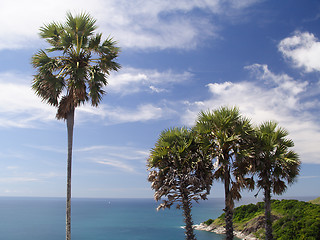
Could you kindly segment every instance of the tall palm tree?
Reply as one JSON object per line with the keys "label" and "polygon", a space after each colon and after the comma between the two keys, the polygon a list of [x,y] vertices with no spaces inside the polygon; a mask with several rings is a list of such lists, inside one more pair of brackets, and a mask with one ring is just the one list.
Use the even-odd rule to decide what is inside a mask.
{"label": "tall palm tree", "polygon": [[219,179],[224,183],[225,197],[225,206],[226,238],[228,240],[233,239],[233,218],[234,200],[239,200],[241,197],[240,190],[245,187],[254,188],[253,180],[245,177],[246,172],[243,168],[243,164],[238,164],[239,160],[243,163],[246,158],[247,149],[249,145],[249,137],[252,130],[251,125],[249,120],[241,116],[238,108],[222,107],[214,111],[200,112],[195,128],[196,128],[200,137],[207,148],[212,160],[215,160],[214,166],[215,166],[214,178]]}
{"label": "tall palm tree", "polygon": [[269,240],[273,239],[272,230],[271,205],[271,193],[279,195],[287,189],[286,181],[288,184],[293,183],[300,170],[300,161],[297,153],[288,149],[294,146],[293,140],[287,138],[288,134],[288,131],[278,126],[277,122],[269,121],[260,125],[255,131],[256,139],[254,158],[253,170],[257,175],[258,179],[257,184],[259,188],[264,190],[265,214],[265,221],[266,239]]}
{"label": "tall palm tree", "polygon": [[102,34],[93,32],[97,29],[96,20],[86,13],[82,13],[74,16],[70,13],[67,14],[65,23],[60,23],[54,22],[47,24],[40,28],[40,37],[46,40],[50,47],[44,50],[39,50],[32,58],[32,64],[38,73],[34,77],[32,88],[45,102],[58,108],[56,115],[57,119],[65,119],[67,124],[68,144],[67,173],[67,192],[66,227],[66,239],[71,240],[71,171],[74,117],[76,107],[88,101],[94,106],[98,106],[105,92],[103,87],[107,85],[107,77],[112,70],[117,71],[121,66],[115,61],[118,56],[120,49],[116,46],[116,42],[111,38],[102,41]]}
{"label": "tall palm tree", "polygon": [[212,182],[212,166],[211,159],[207,160],[202,153],[200,146],[193,131],[183,128],[173,128],[162,132],[159,137],[148,159],[148,165],[150,172],[148,177],[148,181],[152,182],[151,188],[155,190],[155,200],[158,201],[163,197],[168,197],[159,205],[158,210],[162,208],[170,208],[175,202],[179,202],[176,207],[178,208],[182,207],[184,214],[184,218],[186,226],[186,240],[192,240],[196,239],[193,230],[193,225],[191,213],[192,204],[192,200],[206,199],[206,197],[209,192]]}

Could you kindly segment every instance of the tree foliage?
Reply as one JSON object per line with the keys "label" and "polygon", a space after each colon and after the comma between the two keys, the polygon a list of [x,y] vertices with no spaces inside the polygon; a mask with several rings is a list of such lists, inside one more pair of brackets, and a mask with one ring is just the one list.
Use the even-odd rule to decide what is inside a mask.
{"label": "tree foliage", "polygon": [[[309,240],[315,240],[320,239],[320,205],[310,203],[296,200],[271,200],[271,206],[273,215],[278,215],[281,217],[274,221],[272,227],[274,231],[274,238],[281,240],[293,239],[300,240],[308,239]],[[264,202],[260,202],[256,204],[243,205],[234,209],[234,222],[236,230],[243,230],[243,227],[249,222],[264,214]],[[259,238],[264,239],[265,237],[264,232]],[[257,229],[257,232],[263,230],[263,224],[261,229]],[[212,219],[206,223],[213,223],[213,221]],[[218,218],[224,218],[224,214],[223,214]],[[238,229],[238,225],[242,227],[242,229]],[[252,232],[252,234],[256,234],[256,232]]]}
{"label": "tree foliage", "polygon": [[260,125],[255,131],[255,140],[253,152],[253,166],[252,171],[257,177],[257,186],[264,190],[265,212],[265,217],[266,239],[271,240],[273,239],[272,230],[271,205],[271,193],[279,195],[285,191],[287,187],[286,183],[290,184],[294,182],[295,178],[298,176],[300,168],[300,163],[298,154],[291,149],[294,145],[293,141],[287,137],[289,133],[283,128],[279,127],[277,123],[272,121],[268,121]]}
{"label": "tree foliage", "polygon": [[110,37],[102,42],[102,34],[93,32],[97,29],[96,20],[86,13],[82,13],[75,16],[68,12],[65,23],[54,22],[47,24],[40,28],[40,37],[48,42],[49,48],[45,49],[40,49],[32,58],[32,64],[37,72],[34,76],[32,87],[36,94],[45,102],[58,108],[56,116],[59,119],[63,119],[67,121],[68,143],[67,176],[67,200],[66,223],[66,239],[71,240],[71,180],[72,158],[73,132],[75,109],[89,100],[92,106],[98,106],[105,92],[104,88],[107,84],[107,77],[112,70],[117,71],[121,66],[115,61],[118,56],[120,49],[116,46],[116,42]]}
{"label": "tree foliage", "polygon": [[166,197],[159,206],[158,210],[162,208],[170,208],[175,202],[177,208],[182,208],[184,212],[186,227],[186,240],[196,239],[193,233],[191,214],[192,200],[197,201],[201,199],[205,199],[210,190],[212,182],[212,164],[210,160],[205,157],[194,132],[184,128],[174,128],[163,131],[160,135],[159,138],[151,152],[148,161],[148,166],[150,170],[148,180],[152,183],[151,186],[155,191],[154,197],[157,202],[164,197]]}
{"label": "tree foliage", "polygon": [[293,141],[286,137],[290,134],[286,129],[279,127],[277,123],[272,121],[268,121],[260,125],[255,132],[256,138],[256,142],[254,146],[254,152],[253,159],[254,157],[253,171],[258,178],[257,185],[260,188],[270,187],[271,192],[278,195],[282,194],[287,188],[286,182],[289,184],[294,182],[299,173],[300,167],[300,162],[298,154],[291,149],[294,145]]}
{"label": "tree foliage", "polygon": [[82,13],[75,16],[68,12],[65,24],[54,22],[47,24],[40,28],[40,37],[46,40],[50,47],[46,49],[40,49],[32,58],[32,65],[38,71],[33,80],[32,87],[37,95],[41,97],[44,101],[51,105],[58,107],[57,119],[66,119],[68,113],[77,107],[89,100],[93,106],[98,106],[105,92],[103,88],[107,83],[107,76],[112,70],[117,71],[121,66],[115,61],[118,56],[120,49],[116,46],[116,42],[110,37],[102,42],[102,34],[93,32],[97,29],[96,20],[86,13]]}
{"label": "tree foliage", "polygon": [[214,111],[200,112],[195,127],[207,152],[208,156],[215,162],[214,178],[222,181],[225,189],[225,215],[227,239],[233,239],[233,231],[232,220],[233,216],[234,200],[239,200],[241,197],[240,190],[248,186],[251,190],[254,186],[252,178],[246,178],[245,176],[248,171],[247,168],[251,166],[246,162],[248,150],[252,128],[249,120],[243,117],[240,113],[239,109],[235,107],[231,108],[226,107],[222,107]]}

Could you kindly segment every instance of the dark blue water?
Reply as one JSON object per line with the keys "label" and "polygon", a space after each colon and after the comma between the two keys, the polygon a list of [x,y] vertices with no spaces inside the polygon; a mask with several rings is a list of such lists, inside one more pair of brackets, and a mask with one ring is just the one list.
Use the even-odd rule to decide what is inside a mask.
{"label": "dark blue water", "polygon": [[[138,240],[171,240],[184,239],[183,221],[182,210],[170,209],[156,211],[157,204],[151,199],[72,199],[72,240]],[[11,240],[59,240],[65,238],[65,199],[61,198],[34,198],[0,197],[0,239]],[[197,224],[211,218],[216,218],[221,214],[224,204],[224,199],[211,199],[194,205],[192,212],[194,223]],[[224,239],[224,236],[201,231],[195,231],[198,240],[217,240]]]}

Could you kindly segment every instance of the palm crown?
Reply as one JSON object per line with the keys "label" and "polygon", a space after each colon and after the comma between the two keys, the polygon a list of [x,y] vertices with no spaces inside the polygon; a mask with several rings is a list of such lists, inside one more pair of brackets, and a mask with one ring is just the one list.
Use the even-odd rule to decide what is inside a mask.
{"label": "palm crown", "polygon": [[[45,50],[39,50],[32,58],[32,65],[37,69],[37,73],[34,77],[32,87],[39,96],[45,101],[50,104],[58,107],[57,119],[66,119],[66,114],[90,99],[93,106],[98,106],[104,92],[103,88],[107,83],[106,77],[112,69],[116,71],[121,67],[115,60],[118,56],[120,49],[116,47],[116,43],[111,37],[102,42],[102,34],[98,33],[94,34],[96,20],[89,15],[84,13],[74,16],[68,12],[66,23],[64,24],[53,22],[40,28],[40,36],[46,40],[51,47]],[[51,52],[52,56],[48,56]]]}
{"label": "palm crown", "polygon": [[148,166],[154,170],[150,172],[148,180],[152,182],[152,188],[156,190],[155,199],[158,200],[163,196],[168,196],[168,201],[164,201],[164,203],[160,205],[160,208],[170,207],[173,203],[181,198],[181,192],[188,191],[193,200],[197,200],[201,197],[205,197],[210,189],[212,181],[212,174],[211,170],[212,166],[210,160],[205,159],[199,150],[199,144],[196,140],[195,133],[185,128],[173,128],[162,132],[155,146],[152,150],[148,160]]}
{"label": "palm crown", "polygon": [[33,80],[32,87],[38,96],[51,105],[58,107],[56,118],[66,120],[67,124],[68,142],[67,177],[67,200],[66,223],[66,239],[71,240],[71,176],[74,117],[75,108],[90,100],[93,106],[98,106],[105,92],[103,88],[107,83],[106,77],[113,70],[117,71],[121,66],[114,61],[118,56],[120,48],[116,47],[116,42],[109,38],[101,42],[102,34],[94,34],[96,20],[88,14],[83,13],[75,16],[68,12],[65,24],[53,22],[40,28],[40,35],[51,47],[45,50],[39,50],[32,58],[32,63],[37,72]]}
{"label": "palm crown", "polygon": [[256,132],[258,145],[256,148],[257,153],[255,155],[255,170],[258,176],[258,186],[261,187],[268,185],[275,194],[280,194],[284,192],[287,186],[283,180],[285,180],[289,183],[292,183],[295,179],[299,172],[300,161],[297,153],[288,149],[294,146],[293,140],[287,138],[288,131],[277,126],[277,123],[270,121],[260,125]]}
{"label": "palm crown", "polygon": [[148,181],[152,182],[151,186],[155,191],[155,200],[160,200],[164,195],[168,198],[159,205],[158,209],[165,208],[170,208],[176,202],[180,202],[175,206],[178,208],[182,207],[186,225],[186,239],[191,240],[196,239],[193,232],[191,212],[192,200],[198,201],[200,198],[205,200],[210,189],[212,181],[212,165],[211,160],[205,157],[202,153],[194,131],[191,131],[185,128],[174,128],[163,131],[151,152],[148,161],[148,165],[151,170],[148,177]]}
{"label": "palm crown", "polygon": [[291,184],[299,173],[300,165],[298,154],[288,149],[294,146],[293,141],[287,138],[288,135],[288,131],[282,128],[278,127],[277,122],[269,121],[260,125],[255,132],[255,147],[252,155],[254,162],[252,171],[258,176],[257,183],[258,187],[264,190],[265,212],[265,231],[266,239],[273,239],[272,228],[271,205],[271,191],[275,194],[282,194],[287,188],[285,181]]}
{"label": "palm crown", "polygon": [[240,192],[241,188],[247,187],[252,188],[254,187],[252,179],[243,177],[246,173],[242,167],[245,164],[240,164],[240,162],[244,163],[249,141],[249,134],[252,130],[251,125],[249,120],[241,116],[239,109],[235,107],[231,108],[226,107],[222,107],[212,112],[200,112],[196,125],[197,130],[208,155],[213,159],[215,159],[215,167],[214,178],[219,179],[224,182],[225,194],[225,207],[226,235],[227,235],[226,239],[233,239],[233,225],[232,220],[233,216],[234,200],[239,200],[241,197]]}
{"label": "palm crown", "polygon": [[249,145],[249,136],[252,131],[252,128],[249,119],[242,117],[238,108],[222,107],[212,112],[200,112],[196,127],[199,132],[203,142],[207,149],[207,153],[210,154],[212,159],[215,159],[215,170],[214,177],[223,181],[225,180],[225,172],[228,171],[232,172],[237,176],[234,182],[230,179],[232,182],[232,197],[235,199],[240,199],[240,192],[241,187],[248,186],[252,187],[251,181],[246,181],[250,179],[244,179],[243,176],[245,172],[242,168],[243,164],[239,164],[246,156]]}

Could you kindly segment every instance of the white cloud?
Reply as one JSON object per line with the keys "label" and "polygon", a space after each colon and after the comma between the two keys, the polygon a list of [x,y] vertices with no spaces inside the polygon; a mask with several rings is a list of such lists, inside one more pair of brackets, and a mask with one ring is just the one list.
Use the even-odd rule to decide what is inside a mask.
{"label": "white cloud", "polygon": [[308,99],[308,92],[311,87],[307,82],[303,82],[296,80],[285,74],[276,74],[271,72],[266,65],[255,64],[246,67],[253,75],[257,81],[212,83],[207,86],[211,95],[210,99],[193,103],[187,102],[186,104],[187,108],[185,113],[182,117],[183,124],[193,125],[200,110],[216,109],[222,106],[238,106],[243,115],[252,119],[254,123],[258,124],[268,120],[275,120],[283,127],[289,130],[290,134],[289,137],[293,139],[295,143],[295,149],[300,155],[303,162],[310,163],[320,163],[320,152],[319,148],[320,138],[319,110],[320,105],[318,100]]}
{"label": "white cloud", "polygon": [[166,90],[161,88],[158,88],[154,86],[150,86],[149,88],[150,88],[152,92],[158,93],[162,92],[166,92]]}
{"label": "white cloud", "polygon": [[258,2],[261,2],[265,0],[241,0],[243,1],[235,0],[230,0],[230,4],[233,8],[237,9],[241,9],[249,7],[254,4]]}
{"label": "white cloud", "polygon": [[3,177],[1,178],[0,179],[0,183],[7,183],[24,182],[32,182],[39,181],[39,179],[31,177]]}
{"label": "white cloud", "polygon": [[87,160],[92,161],[99,164],[106,165],[110,166],[124,172],[137,173],[141,171],[145,172],[145,168],[141,168],[145,166],[145,162],[148,156],[148,151],[141,149],[133,147],[127,146],[115,146],[99,145],[97,146],[93,146],[77,149],[74,150],[75,154],[79,155],[78,159],[81,158]]}
{"label": "white cloud", "polygon": [[224,14],[227,12],[239,11],[250,6],[260,0],[250,0],[244,1],[240,4],[233,0],[226,1],[216,0],[211,0],[191,1],[187,0],[175,1],[168,0],[158,1],[139,0],[135,1],[119,0],[70,0],[66,1],[58,0],[54,1],[42,0],[5,0],[1,2],[0,17],[0,22],[2,22],[2,31],[6,33],[0,36],[0,49],[35,47],[39,42],[37,34],[39,28],[45,23],[64,20],[66,11],[88,11],[98,20],[99,30],[105,33],[114,36],[122,47],[151,48],[178,48],[183,49],[195,47],[202,38],[210,37],[215,35],[216,28],[208,19],[205,14],[203,17],[191,15],[192,10],[197,9],[203,10],[208,14]]}
{"label": "white cloud", "polygon": [[41,102],[40,98],[37,97],[31,89],[30,85],[25,84],[25,82],[30,82],[31,76],[29,81],[28,77],[16,74],[10,73],[0,73],[0,127],[33,127],[34,122],[47,122],[53,120],[55,117],[55,109]]}
{"label": "white cloud", "polygon": [[279,43],[278,47],[280,52],[287,58],[292,61],[295,66],[302,68],[307,72],[320,71],[320,41],[312,33],[304,32],[295,32],[293,36],[284,39]]}
{"label": "white cloud", "polygon": [[[55,117],[56,113],[56,108],[45,103],[37,96],[31,88],[31,76],[25,76],[13,73],[0,73],[0,127],[29,128],[35,128],[42,127],[51,122],[57,122]],[[170,110],[165,111],[165,107],[153,105],[148,103],[139,105],[134,108],[128,108],[117,106],[112,106],[102,103],[96,108],[86,104],[76,109],[76,119],[78,123],[100,120],[106,120],[110,124],[115,124],[127,122],[134,122],[154,120],[162,118],[171,113]],[[184,81],[190,78],[191,74],[187,72],[180,74],[176,74],[169,71],[163,72],[159,72],[155,70],[146,70],[130,68],[122,74],[113,77],[110,81],[110,91],[117,93],[127,94],[135,92],[146,91],[161,91],[160,88],[150,88],[154,85],[158,87],[167,84]]]}
{"label": "white cloud", "polygon": [[105,104],[100,104],[98,108],[90,106],[91,105],[87,104],[76,109],[76,120],[78,124],[86,122],[93,122],[97,121],[103,122],[107,125],[121,124],[122,123],[143,122],[160,119],[166,118],[173,112],[165,106],[160,106],[148,103],[140,104],[133,108],[127,107],[116,106],[112,106]]}
{"label": "white cloud", "polygon": [[169,90],[170,86],[173,84],[179,83],[190,80],[192,76],[192,73],[186,71],[181,73],[177,73],[170,70],[160,72],[154,69],[139,69],[127,67],[128,68],[123,68],[120,72],[112,73],[108,81],[109,83],[107,87],[106,91],[111,92],[118,94],[126,95],[136,93],[143,91],[150,92],[155,92],[157,93]]}
{"label": "white cloud", "polygon": [[129,172],[133,172],[135,171],[133,167],[122,162],[118,160],[104,159],[100,160],[96,160],[97,163],[110,166],[121,170],[124,171]]}
{"label": "white cloud", "polygon": [[136,108],[135,110],[119,108],[114,108],[110,110],[107,112],[107,116],[111,121],[112,122],[116,123],[129,122],[135,122],[153,120],[158,119],[163,117],[164,111],[162,108],[155,106],[151,104],[144,104],[146,105],[141,105]]}
{"label": "white cloud", "polygon": [[106,155],[113,158],[117,158],[129,160],[137,160],[142,158],[146,158],[148,156],[148,152],[144,150],[128,146],[120,146],[100,145],[95,145],[97,146],[83,147],[85,148],[74,149],[74,152],[83,153],[88,153],[92,154],[93,153],[97,153],[101,155]]}

